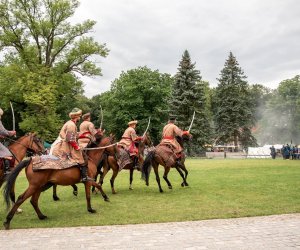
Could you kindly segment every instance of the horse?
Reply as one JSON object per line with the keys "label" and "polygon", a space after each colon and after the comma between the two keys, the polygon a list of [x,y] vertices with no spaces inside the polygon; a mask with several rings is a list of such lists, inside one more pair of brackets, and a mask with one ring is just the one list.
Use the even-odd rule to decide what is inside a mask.
{"label": "horse", "polygon": [[[107,149],[107,158],[102,162],[103,170],[104,171],[100,172],[100,177],[99,184],[103,184],[104,177],[111,168],[113,172],[110,181],[111,186],[112,194],[116,194],[116,192],[114,186],[114,182],[119,172],[119,166],[117,162],[117,160],[120,150],[116,145],[114,148]],[[141,171],[141,164],[142,166],[144,159],[143,161],[144,150],[146,146],[150,147],[153,146],[150,136],[147,133],[143,138],[138,144],[138,148],[139,156],[138,154],[139,163],[138,170]],[[123,169],[125,169],[130,171],[130,176],[129,180],[130,184],[129,189],[132,190],[132,186],[134,167],[133,163],[131,163],[126,165]]]}
{"label": "horse", "polygon": [[[29,133],[25,135],[16,140],[8,138],[11,142],[11,143],[8,147],[8,148],[11,152],[15,160],[15,162],[19,163],[25,157],[28,152],[36,154],[41,154],[45,152],[45,149],[43,144],[41,140],[33,133]],[[5,181],[4,172],[4,168],[0,168],[0,188]],[[11,200],[14,204],[15,200],[15,197],[14,186],[11,190],[10,195]]]}
{"label": "horse", "polygon": [[[171,168],[175,168],[179,173],[183,180],[181,187],[188,186],[187,179],[188,172],[184,164],[185,160],[185,155],[182,151],[180,162],[177,162],[176,156],[172,148],[167,145],[162,145],[158,144],[153,150],[149,152],[144,161],[142,168],[142,173],[145,178],[146,185],[149,186],[149,177],[152,166],[156,176],[156,180],[158,184],[159,190],[162,194],[163,190],[160,183],[160,179],[158,171],[159,164],[164,167],[164,172],[163,177],[167,184],[169,189],[172,189],[172,185],[168,179],[168,174]],[[181,137],[175,137],[180,144],[183,148],[183,141],[191,140],[191,135],[184,135]],[[184,175],[182,171],[184,171]]]}
{"label": "horse", "polygon": [[[18,207],[27,199],[31,197],[30,201],[39,219],[43,220],[48,217],[39,210],[38,202],[41,192],[49,188],[54,184],[62,185],[66,186],[75,184],[80,182],[81,178],[80,169],[76,166],[61,170],[53,169],[46,169],[38,171],[33,171],[33,167],[32,158],[23,161],[17,165],[9,176],[4,190],[4,198],[8,207],[10,205],[9,194],[21,170],[25,168],[26,175],[29,185],[27,189],[21,194],[7,215],[6,220],[3,224],[5,229],[10,229],[10,223]],[[90,186],[95,186],[99,189],[105,201],[109,201],[109,199],[102,189],[101,185],[100,185],[93,180],[97,171],[97,165],[101,159],[106,146],[110,147],[111,141],[111,137],[103,137],[97,145],[99,148],[95,148],[87,153],[88,157],[88,174],[89,178],[87,182],[84,182],[87,205],[88,212],[93,213],[97,212],[91,206]]]}

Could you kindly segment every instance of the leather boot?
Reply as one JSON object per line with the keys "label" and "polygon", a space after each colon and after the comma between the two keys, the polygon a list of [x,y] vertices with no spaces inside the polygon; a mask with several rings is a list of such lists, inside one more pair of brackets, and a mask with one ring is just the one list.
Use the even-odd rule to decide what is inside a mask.
{"label": "leather boot", "polygon": [[79,169],[80,168],[81,177],[82,177],[81,181],[84,182],[88,181],[88,175],[87,177],[88,173],[88,169],[87,165],[80,165]]}
{"label": "leather boot", "polygon": [[5,176],[10,174],[11,170],[10,172],[10,160],[8,159],[4,159],[4,174]]}

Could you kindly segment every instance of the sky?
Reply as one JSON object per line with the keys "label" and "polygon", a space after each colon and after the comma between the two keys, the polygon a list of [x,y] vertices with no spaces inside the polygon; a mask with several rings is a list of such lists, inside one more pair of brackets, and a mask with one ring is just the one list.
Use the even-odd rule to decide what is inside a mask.
{"label": "sky", "polygon": [[249,84],[260,84],[275,89],[282,80],[289,79],[300,73],[300,0],[294,0],[208,0],[81,0],[80,5],[71,21],[76,23],[89,19],[97,21],[92,33],[88,34],[100,43],[105,43],[110,52],[106,58],[95,58],[96,65],[101,67],[103,76],[94,78],[82,77],[84,84],[85,96],[90,97],[108,91],[113,80],[119,78],[121,73],[141,66],[145,66],[163,73],[175,74],[184,51],[188,49],[192,62],[196,63],[195,68],[201,72],[202,79],[208,81],[212,88],[218,85],[217,79],[231,50],[247,77]]}

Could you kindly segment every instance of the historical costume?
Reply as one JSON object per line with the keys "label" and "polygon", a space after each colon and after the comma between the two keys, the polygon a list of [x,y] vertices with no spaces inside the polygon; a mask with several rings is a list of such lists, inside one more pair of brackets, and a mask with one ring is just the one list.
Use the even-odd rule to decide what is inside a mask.
{"label": "historical costume", "polygon": [[100,132],[99,130],[95,128],[94,124],[90,121],[90,113],[87,113],[82,116],[83,121],[80,125],[79,130],[79,137],[78,142],[80,147],[82,148],[86,148],[89,143],[94,142],[96,141],[95,135]]}
{"label": "historical costume", "polygon": [[77,142],[77,128],[76,124],[80,119],[82,112],[79,108],[74,108],[69,114],[70,120],[65,123],[61,129],[57,140],[53,143],[53,147],[51,153],[62,160],[67,161],[69,166],[79,166],[81,171],[82,181],[87,181],[87,164],[84,159],[82,152]]}
{"label": "historical costume", "polygon": [[162,139],[160,143],[160,145],[166,145],[170,146],[173,150],[177,158],[180,159],[183,149],[176,139],[176,136],[182,137],[182,135],[190,133],[188,131],[184,131],[179,128],[174,124],[176,119],[176,117],[172,116],[171,115],[168,123],[163,129],[162,135]]}
{"label": "historical costume", "polygon": [[[4,174],[7,175],[10,173],[10,167],[14,165],[14,162],[12,153],[0,142],[0,158],[3,159],[4,165]],[[14,136],[16,133],[16,131],[9,131],[5,129],[2,123],[1,118],[4,112],[0,107],[0,139],[9,136]],[[1,167],[1,163],[0,165]]]}
{"label": "historical costume", "polygon": [[135,168],[138,161],[138,148],[136,145],[136,143],[142,140],[142,137],[137,136],[135,129],[138,122],[135,119],[134,121],[131,121],[128,123],[128,127],[124,132],[122,136],[122,138],[118,144],[118,146],[128,151],[130,156],[132,158]]}

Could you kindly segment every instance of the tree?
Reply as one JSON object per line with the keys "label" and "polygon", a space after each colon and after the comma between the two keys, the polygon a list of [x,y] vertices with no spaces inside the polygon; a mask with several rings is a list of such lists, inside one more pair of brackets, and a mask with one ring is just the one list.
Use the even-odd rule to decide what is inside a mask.
{"label": "tree", "polygon": [[[168,100],[170,93],[170,88],[172,79],[170,75],[161,73],[157,70],[153,71],[145,66],[129,70],[126,72],[122,72],[119,78],[113,81],[110,91],[102,94],[99,97],[95,98],[97,108],[101,103],[104,113],[104,121],[105,129],[116,134],[117,138],[121,137],[129,121],[135,119],[139,121],[137,128],[137,131],[141,136],[147,126],[148,118],[151,117],[151,123],[149,131],[152,139],[156,144],[161,138],[161,133],[162,127],[167,118],[166,110],[168,106],[167,100]],[[94,115],[99,118],[99,113]]]}
{"label": "tree", "polygon": [[[88,20],[76,25],[72,25],[67,21],[74,13],[80,2],[74,0],[2,0],[0,4],[0,50],[5,54],[0,73],[1,92],[6,96],[6,100],[12,100],[17,104],[23,106],[21,128],[25,131],[35,130],[46,139],[53,139],[57,135],[60,119],[67,117],[59,115],[56,108],[60,111],[64,106],[62,100],[68,100],[82,94],[82,83],[74,73],[88,76],[101,75],[101,69],[89,59],[95,56],[105,57],[108,53],[105,44],[99,44],[87,35],[95,25],[94,21]],[[67,107],[69,111],[73,107]]]}
{"label": "tree", "polygon": [[280,83],[278,87],[274,92],[270,99],[267,101],[266,106],[262,119],[259,120],[258,125],[260,129],[258,135],[260,140],[262,144],[272,144],[279,143],[283,144],[288,143],[294,143],[299,144],[300,138],[300,94],[300,76],[296,75],[294,78],[285,80]]}
{"label": "tree", "polygon": [[174,78],[174,82],[172,86],[172,95],[170,101],[170,113],[177,116],[178,125],[183,129],[187,130],[191,122],[194,110],[195,112],[195,118],[191,133],[193,135],[193,139],[188,146],[188,153],[189,155],[201,152],[206,144],[210,143],[211,138],[210,117],[211,119],[210,110],[210,105],[208,101],[209,91],[209,87],[207,82],[201,80],[200,71],[195,69],[195,63],[191,63],[191,59],[188,51],[185,50],[179,63],[178,71]]}
{"label": "tree", "polygon": [[216,109],[215,118],[215,127],[219,142],[227,143],[233,141],[237,151],[238,142],[241,142],[244,147],[256,144],[255,138],[252,136],[251,129],[254,125],[254,114],[253,105],[251,102],[251,98],[247,81],[243,71],[239,66],[238,62],[230,51],[228,58],[225,63],[224,67],[221,71],[218,85],[216,89],[214,104]]}

